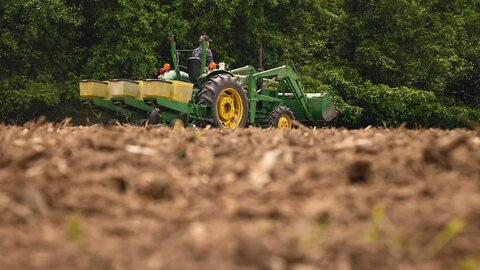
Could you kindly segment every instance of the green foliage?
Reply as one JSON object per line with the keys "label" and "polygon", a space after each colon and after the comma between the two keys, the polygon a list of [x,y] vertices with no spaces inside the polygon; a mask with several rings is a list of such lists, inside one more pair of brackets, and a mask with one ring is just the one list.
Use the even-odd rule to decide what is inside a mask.
{"label": "green foliage", "polygon": [[59,88],[55,84],[51,82],[51,77],[47,76],[39,76],[37,81],[31,80],[25,77],[16,76],[2,82],[2,90],[0,94],[2,98],[2,105],[0,109],[1,114],[5,116],[7,120],[14,121],[28,119],[44,113],[44,109],[49,107],[52,108],[60,104]]}
{"label": "green foliage", "polygon": [[[376,83],[383,83],[394,87],[403,86],[428,90],[440,94],[447,92],[467,95],[467,89],[461,90],[460,86],[465,86],[466,81],[461,82],[466,75],[478,77],[478,46],[480,25],[478,9],[480,1],[448,1],[444,0],[416,1],[367,1],[352,0],[346,1],[348,12],[352,15],[347,18],[344,32],[352,33],[344,55],[358,67],[364,77]],[[473,72],[476,68],[477,74]]]}
{"label": "green foliage", "polygon": [[363,0],[249,0],[245,1],[181,0],[177,1],[125,0],[83,0],[77,1],[55,0],[19,0],[14,2],[0,1],[0,117],[0,121],[22,122],[45,114],[50,120],[58,120],[67,115],[79,120],[86,118],[86,111],[80,106],[78,96],[78,80],[85,78],[105,79],[120,78],[142,79],[154,77],[159,66],[170,60],[168,38],[169,34],[175,34],[180,48],[195,48],[200,34],[207,34],[215,40],[211,45],[215,62],[224,61],[235,67],[251,64],[258,66],[258,48],[263,47],[263,65],[266,69],[289,63],[298,68],[306,89],[311,92],[329,92],[341,114],[332,124],[351,128],[373,125],[397,126],[404,123],[411,127],[421,126],[450,128],[471,126],[480,123],[480,0],[429,0],[425,1]]}
{"label": "green foliage", "polygon": [[76,45],[79,35],[77,31],[83,20],[76,12],[75,8],[67,5],[65,1],[55,0],[38,1],[34,0],[21,0],[10,2],[2,1],[0,9],[3,11],[0,20],[0,71],[0,80],[18,76],[26,76],[34,79],[37,75],[50,74],[55,79],[65,79],[65,75],[76,66],[80,64],[77,53],[79,49]]}
{"label": "green foliage", "polygon": [[325,65],[318,68],[305,67],[304,72],[314,76],[305,76],[304,81],[307,89],[314,90],[314,92],[330,92],[333,96],[333,100],[341,114],[336,121],[337,125],[353,128],[370,125],[395,127],[405,123],[410,127],[438,127],[443,128],[466,127],[472,127],[480,123],[480,111],[464,105],[458,104],[451,98],[439,98],[432,92],[403,87],[392,87],[382,84],[373,84],[372,82],[363,80],[356,70],[349,68],[341,68]]}
{"label": "green foliage", "polygon": [[70,80],[60,83],[54,81],[50,75],[40,75],[34,79],[30,79],[24,76],[16,76],[1,82],[0,89],[0,99],[3,101],[0,104],[0,120],[9,123],[19,123],[34,119],[42,115],[47,117],[50,121],[61,121],[66,117],[74,115],[79,118],[83,119],[86,114],[85,109],[81,107],[78,95],[78,78],[71,76]]}
{"label": "green foliage", "polygon": [[[107,11],[96,15],[93,19],[92,33],[89,33],[89,37],[98,41],[90,47],[90,55],[84,67],[85,76],[102,79],[123,78],[139,79],[152,77],[156,72],[162,61],[158,56],[158,47],[162,44],[166,44],[170,33],[181,35],[186,32],[187,20],[175,16],[175,12],[168,14],[168,8],[163,5],[159,5],[154,1],[143,0],[131,1],[122,0],[104,3],[103,9]],[[97,9],[98,5],[86,5],[91,9]],[[94,11],[84,10],[88,15]],[[165,57],[164,61],[169,61]]]}
{"label": "green foliage", "polygon": [[[361,117],[364,112],[362,107],[350,104],[345,101],[343,96],[341,95],[344,90],[353,85],[353,83],[344,79],[344,73],[355,72],[351,70],[344,70],[324,65],[322,66],[316,66],[306,65],[299,71],[303,74],[309,74],[301,78],[307,92],[325,92],[332,95],[332,99],[339,113],[338,117],[334,120],[334,124],[338,126],[342,126],[350,128],[357,128],[361,126],[360,121]],[[353,77],[358,76],[355,74],[349,74]]]}

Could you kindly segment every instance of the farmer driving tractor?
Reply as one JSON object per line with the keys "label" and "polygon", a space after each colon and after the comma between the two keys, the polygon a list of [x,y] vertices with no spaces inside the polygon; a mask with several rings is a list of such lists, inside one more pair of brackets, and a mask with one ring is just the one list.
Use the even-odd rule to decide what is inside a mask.
{"label": "farmer driving tractor", "polygon": [[212,61],[213,63],[213,55],[210,49],[209,48],[209,44],[212,40],[206,35],[202,35],[199,39],[199,46],[193,50],[192,57],[196,57],[201,58],[202,50],[202,41],[205,40],[206,42],[206,50],[207,56],[206,54],[207,65],[209,65]]}

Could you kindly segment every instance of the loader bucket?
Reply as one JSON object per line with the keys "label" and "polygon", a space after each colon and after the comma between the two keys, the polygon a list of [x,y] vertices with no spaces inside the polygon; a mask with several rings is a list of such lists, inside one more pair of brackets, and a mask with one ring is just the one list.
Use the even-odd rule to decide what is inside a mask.
{"label": "loader bucket", "polygon": [[307,98],[311,106],[313,119],[317,121],[330,121],[334,119],[338,114],[338,112],[335,107],[331,100],[331,96],[329,94],[313,93],[307,93]]}
{"label": "loader bucket", "polygon": [[329,121],[333,120],[338,114],[338,112],[335,107],[333,103],[331,101],[327,103],[322,107],[322,115],[324,120],[328,122]]}

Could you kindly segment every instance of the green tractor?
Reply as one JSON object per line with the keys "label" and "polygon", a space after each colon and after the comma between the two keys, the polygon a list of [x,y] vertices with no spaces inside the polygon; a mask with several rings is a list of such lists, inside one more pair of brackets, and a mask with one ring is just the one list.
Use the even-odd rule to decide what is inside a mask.
{"label": "green tractor", "polygon": [[[211,62],[207,67],[206,54],[206,40],[202,39],[202,52],[201,57],[189,57],[186,66],[180,65],[180,54],[186,52],[191,54],[192,50],[177,50],[173,35],[170,39],[173,70],[168,63],[158,79],[133,82],[126,80],[114,80],[107,82],[99,82],[92,85],[107,83],[110,93],[102,96],[81,95],[82,101],[93,108],[97,107],[123,115],[130,120],[140,120],[146,117],[151,124],[159,124],[174,127],[192,126],[203,127],[208,125],[218,128],[242,128],[250,125],[279,128],[292,128],[294,119],[309,126],[316,126],[324,122],[334,119],[338,114],[328,94],[314,93],[305,93],[294,68],[289,66],[283,66],[264,71],[256,70],[252,65],[229,70],[224,63],[216,64]],[[127,95],[125,91],[116,91],[121,81],[121,87],[130,86],[135,87],[135,82],[141,90],[138,94]],[[82,84],[93,81],[81,81],[80,87],[82,92]]]}

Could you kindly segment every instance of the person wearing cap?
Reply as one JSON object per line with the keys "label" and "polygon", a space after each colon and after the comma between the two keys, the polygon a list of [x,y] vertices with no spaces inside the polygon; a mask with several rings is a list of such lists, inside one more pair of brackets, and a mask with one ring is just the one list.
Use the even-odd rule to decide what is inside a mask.
{"label": "person wearing cap", "polygon": [[213,55],[210,49],[209,48],[209,44],[212,40],[206,35],[202,35],[200,38],[199,43],[199,47],[198,47],[193,50],[192,56],[201,58],[202,50],[202,41],[205,40],[206,40],[206,59],[207,65],[213,62]]}

